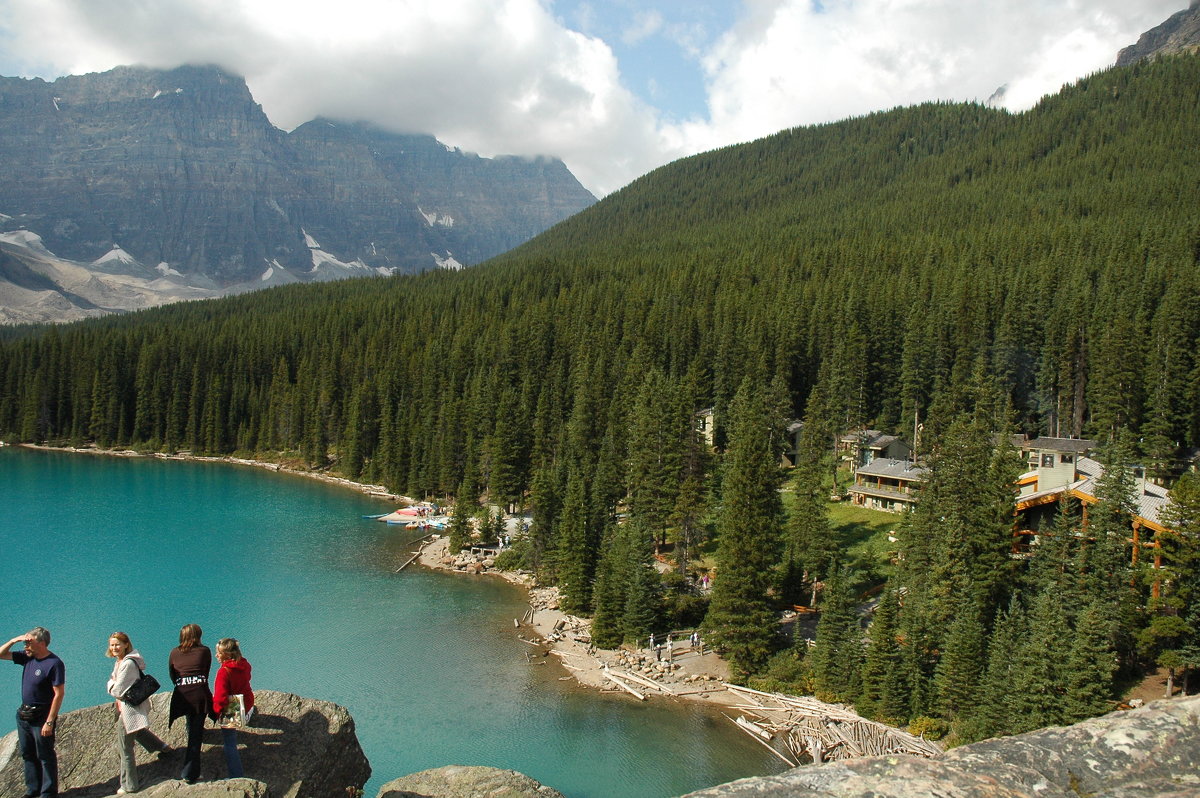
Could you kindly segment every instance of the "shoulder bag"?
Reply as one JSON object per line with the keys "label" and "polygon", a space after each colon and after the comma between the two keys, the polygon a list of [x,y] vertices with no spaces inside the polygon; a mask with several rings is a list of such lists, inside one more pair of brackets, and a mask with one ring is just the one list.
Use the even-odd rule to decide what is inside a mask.
{"label": "shoulder bag", "polygon": [[160,684],[154,676],[139,669],[139,678],[129,687],[120,699],[126,703],[132,705],[139,705],[160,689]]}

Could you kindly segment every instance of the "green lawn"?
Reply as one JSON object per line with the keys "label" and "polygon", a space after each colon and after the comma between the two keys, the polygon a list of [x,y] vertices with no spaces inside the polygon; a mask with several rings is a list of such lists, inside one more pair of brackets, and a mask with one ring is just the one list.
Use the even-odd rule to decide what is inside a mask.
{"label": "green lawn", "polygon": [[877,574],[884,579],[891,574],[893,557],[899,545],[888,541],[888,534],[899,527],[902,517],[897,514],[858,507],[848,502],[831,502],[828,506],[829,522],[848,554],[850,562],[863,570]]}

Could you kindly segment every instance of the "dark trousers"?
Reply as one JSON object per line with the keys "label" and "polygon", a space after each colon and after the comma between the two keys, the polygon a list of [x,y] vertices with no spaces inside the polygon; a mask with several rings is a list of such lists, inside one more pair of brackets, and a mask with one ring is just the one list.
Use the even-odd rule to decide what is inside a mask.
{"label": "dark trousers", "polygon": [[188,783],[198,781],[200,774],[200,761],[201,747],[205,718],[205,714],[190,709],[184,717],[187,727],[187,746],[180,778]]}
{"label": "dark trousers", "polygon": [[24,721],[17,717],[18,744],[24,763],[24,772],[27,794],[37,796],[56,796],[58,792],[58,766],[54,736],[42,737],[41,730],[49,711],[30,721]]}
{"label": "dark trousers", "polygon": [[243,777],[244,773],[238,750],[237,730],[232,728],[221,728],[223,745],[229,778],[238,778]]}

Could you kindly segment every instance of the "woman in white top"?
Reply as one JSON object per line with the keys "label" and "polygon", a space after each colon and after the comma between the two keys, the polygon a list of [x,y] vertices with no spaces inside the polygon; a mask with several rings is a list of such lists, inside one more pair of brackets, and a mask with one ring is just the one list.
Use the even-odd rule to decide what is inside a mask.
{"label": "woman in white top", "polygon": [[145,669],[145,663],[141,655],[133,648],[128,635],[123,632],[114,632],[109,639],[107,656],[117,659],[107,686],[107,692],[116,699],[118,714],[116,729],[116,739],[120,765],[118,794],[138,792],[139,784],[134,753],[134,740],[138,742],[148,751],[162,754],[170,751],[170,747],[149,730],[150,699],[134,706],[119,699],[138,680]]}

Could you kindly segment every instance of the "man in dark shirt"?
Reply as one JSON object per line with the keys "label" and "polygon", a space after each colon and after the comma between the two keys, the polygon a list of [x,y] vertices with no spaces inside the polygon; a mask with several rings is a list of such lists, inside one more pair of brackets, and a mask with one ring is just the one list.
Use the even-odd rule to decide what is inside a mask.
{"label": "man in dark shirt", "polygon": [[[50,634],[45,628],[36,627],[28,633],[15,637],[0,647],[0,659],[7,659],[23,667],[22,688],[22,705],[17,714],[18,742],[24,763],[26,786],[26,798],[44,798],[58,795],[58,764],[54,746],[56,723],[65,692],[65,664],[48,649]],[[25,643],[25,651],[14,652],[9,649],[19,642]]]}

